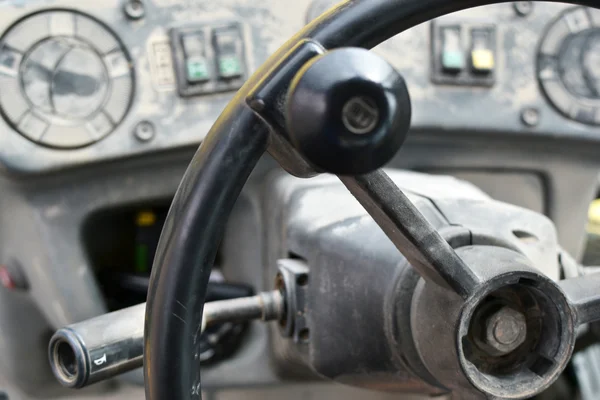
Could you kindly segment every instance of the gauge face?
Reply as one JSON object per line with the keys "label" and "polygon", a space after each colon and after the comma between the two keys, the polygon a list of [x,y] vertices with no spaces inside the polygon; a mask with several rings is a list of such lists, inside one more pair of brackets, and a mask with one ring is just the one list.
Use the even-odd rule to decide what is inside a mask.
{"label": "gauge face", "polygon": [[600,125],[600,11],[588,9],[581,7],[575,7],[569,9],[557,18],[547,31],[541,44],[538,56],[538,76],[542,88],[550,102],[566,117],[585,124],[594,125]]}
{"label": "gauge face", "polygon": [[600,98],[600,32],[595,32],[589,35],[588,35],[583,55],[583,73],[588,85],[593,91],[595,97]]}
{"label": "gauge face", "polygon": [[587,34],[570,35],[565,41],[558,60],[559,65],[560,77],[562,81],[571,94],[576,97],[595,98],[596,94],[589,85],[584,75],[582,59],[585,52],[584,48],[587,40]]}
{"label": "gauge face", "polygon": [[3,116],[17,131],[30,140],[45,146],[64,149],[83,147],[98,141],[112,132],[125,116],[133,95],[133,74],[129,57],[115,35],[103,25],[90,17],[79,13],[66,11],[47,11],[32,15],[20,21],[8,30],[0,40],[0,106]]}
{"label": "gauge face", "polygon": [[106,69],[100,56],[86,43],[78,40],[63,38],[52,38],[39,42],[25,58],[21,67],[21,82],[26,97],[37,111],[45,116],[50,120],[58,118],[74,121],[89,118],[99,110],[106,99],[108,92],[108,78]]}

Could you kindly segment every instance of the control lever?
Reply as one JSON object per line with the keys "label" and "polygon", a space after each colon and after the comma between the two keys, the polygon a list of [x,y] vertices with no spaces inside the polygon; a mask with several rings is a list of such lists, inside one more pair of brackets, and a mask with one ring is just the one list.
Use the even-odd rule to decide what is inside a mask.
{"label": "control lever", "polygon": [[[100,316],[62,328],[52,336],[49,346],[49,358],[54,375],[64,387],[81,388],[96,382],[108,379],[143,366],[145,303],[135,306]],[[218,323],[257,320],[268,321],[281,319],[285,315],[283,295],[280,290],[260,293],[255,296],[209,302],[205,304],[201,331],[207,327]],[[174,314],[174,318],[181,318]]]}

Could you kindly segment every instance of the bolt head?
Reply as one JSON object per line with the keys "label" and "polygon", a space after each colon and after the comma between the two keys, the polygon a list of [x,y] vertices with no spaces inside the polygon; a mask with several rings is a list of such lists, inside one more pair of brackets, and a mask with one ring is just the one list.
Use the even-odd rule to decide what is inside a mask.
{"label": "bolt head", "polygon": [[134,134],[137,139],[142,142],[146,142],[151,141],[154,137],[156,132],[154,126],[151,122],[146,121],[142,121],[135,126],[134,130]]}
{"label": "bolt head", "polygon": [[144,3],[140,0],[129,0],[124,4],[123,9],[126,17],[132,20],[138,20],[144,17],[145,13]]}
{"label": "bolt head", "polygon": [[484,341],[486,346],[486,350],[492,355],[504,355],[516,350],[519,346],[525,342],[527,333],[527,326],[526,317],[520,312],[510,307],[505,306],[491,315],[484,321],[485,327],[483,331],[485,335]]}
{"label": "bolt head", "polygon": [[357,97],[354,97],[347,101],[343,108],[342,115],[342,120],[344,125],[348,131],[354,134],[361,135],[371,133],[378,125],[380,116],[378,107],[372,99],[364,96]]}
{"label": "bolt head", "polygon": [[522,111],[521,116],[522,123],[529,127],[535,127],[540,124],[541,115],[540,117],[540,112],[538,109],[534,108],[526,108]]}

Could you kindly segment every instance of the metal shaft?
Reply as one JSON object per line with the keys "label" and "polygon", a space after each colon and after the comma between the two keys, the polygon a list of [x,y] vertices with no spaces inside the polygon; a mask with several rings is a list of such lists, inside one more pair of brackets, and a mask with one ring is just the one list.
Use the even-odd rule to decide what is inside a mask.
{"label": "metal shaft", "polygon": [[[60,329],[51,338],[49,346],[49,358],[54,375],[63,386],[74,388],[81,388],[96,382],[108,379],[143,366],[143,335],[146,303],[107,314]],[[280,319],[284,312],[284,300],[279,291],[261,293],[256,296],[205,303],[202,331],[212,324],[226,322],[239,322],[257,319],[267,321]]]}
{"label": "metal shaft", "polygon": [[225,322],[235,322],[259,319],[263,321],[279,320],[283,314],[284,303],[282,295],[279,291],[261,293],[255,296],[206,303],[204,308],[202,332],[206,327],[216,323]]}

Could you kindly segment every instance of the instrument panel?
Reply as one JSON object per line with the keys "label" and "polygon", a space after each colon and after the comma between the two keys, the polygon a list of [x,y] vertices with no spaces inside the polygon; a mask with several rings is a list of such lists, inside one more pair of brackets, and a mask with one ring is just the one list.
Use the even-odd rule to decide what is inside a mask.
{"label": "instrument panel", "polygon": [[[0,3],[0,164],[16,173],[38,173],[198,145],[239,87],[278,47],[305,25],[337,2],[333,0],[300,0],[289,3],[275,0],[101,0],[9,0]],[[600,12],[564,4],[520,2],[479,7],[450,15],[416,27],[378,46],[375,50],[393,64],[406,78],[413,104],[413,129],[433,132],[495,134],[598,142],[600,119]]]}

